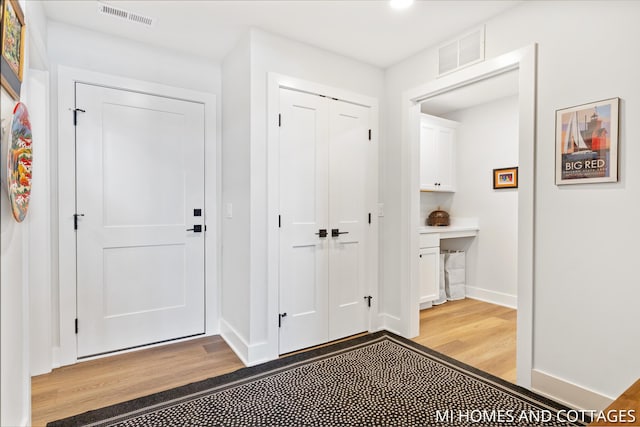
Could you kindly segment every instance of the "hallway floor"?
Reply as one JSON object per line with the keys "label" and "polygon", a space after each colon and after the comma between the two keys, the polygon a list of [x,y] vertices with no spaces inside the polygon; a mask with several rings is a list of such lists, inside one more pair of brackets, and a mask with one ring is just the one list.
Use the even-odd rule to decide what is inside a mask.
{"label": "hallway floor", "polygon": [[[32,426],[43,426],[48,422],[62,418],[237,370],[244,366],[227,344],[217,335],[88,361],[57,369],[50,373],[32,378]],[[415,341],[509,381],[515,382],[515,330],[516,314],[514,310],[474,300],[467,299],[448,303],[421,312],[421,332]]]}

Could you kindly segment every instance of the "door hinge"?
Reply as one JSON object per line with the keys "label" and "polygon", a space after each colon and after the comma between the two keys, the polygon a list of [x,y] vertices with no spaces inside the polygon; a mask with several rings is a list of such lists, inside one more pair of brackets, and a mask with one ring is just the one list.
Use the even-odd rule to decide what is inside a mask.
{"label": "door hinge", "polygon": [[279,314],[278,323],[278,327],[280,328],[282,324],[282,319],[287,316],[287,314],[286,312],[284,313]]}
{"label": "door hinge", "polygon": [[371,301],[373,297],[371,296],[365,296],[364,298],[367,302],[367,306],[370,307],[371,307]]}
{"label": "door hinge", "polygon": [[282,124],[281,118],[281,114],[278,114],[278,126],[281,127],[281,122]]}
{"label": "door hinge", "polygon": [[372,139],[372,131],[370,128],[368,131],[368,138],[370,142]]}
{"label": "door hinge", "polygon": [[76,108],[72,110],[73,112],[73,122],[74,126],[77,126],[77,113],[80,112],[85,113],[86,111],[82,109]]}
{"label": "door hinge", "polygon": [[78,334],[78,320],[79,319],[75,318],[75,333]]}
{"label": "door hinge", "polygon": [[372,214],[370,213],[368,213],[368,224],[371,224],[372,220]]}
{"label": "door hinge", "polygon": [[278,215],[278,228],[281,228],[281,215]]}

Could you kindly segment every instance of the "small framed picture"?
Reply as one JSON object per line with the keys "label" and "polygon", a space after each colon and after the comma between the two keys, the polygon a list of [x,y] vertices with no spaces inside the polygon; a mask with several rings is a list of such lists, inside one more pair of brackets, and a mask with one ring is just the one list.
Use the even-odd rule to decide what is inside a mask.
{"label": "small framed picture", "polygon": [[567,108],[556,111],[556,174],[555,181],[556,185],[613,182],[618,182],[618,126],[619,98],[609,99]]}
{"label": "small framed picture", "polygon": [[502,168],[493,170],[493,189],[497,189],[518,188],[518,167],[511,167],[509,168]]}
{"label": "small framed picture", "polygon": [[25,32],[25,22],[23,13],[18,0],[0,0],[0,71],[0,84],[11,96],[14,100],[19,100],[24,64]]}

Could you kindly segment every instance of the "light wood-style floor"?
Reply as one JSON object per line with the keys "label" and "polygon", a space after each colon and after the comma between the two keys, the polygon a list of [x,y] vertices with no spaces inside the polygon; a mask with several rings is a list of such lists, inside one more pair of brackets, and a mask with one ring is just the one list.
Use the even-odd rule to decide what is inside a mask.
{"label": "light wood-style floor", "polygon": [[516,310],[471,299],[465,299],[456,301],[450,301],[442,305],[421,311],[420,320],[420,335],[414,341],[510,382],[516,383]]}
{"label": "light wood-style floor", "polygon": [[[117,403],[233,371],[243,367],[242,363],[219,336],[197,339],[80,363],[57,369],[48,374],[32,377],[32,422],[34,426],[44,426],[47,422]],[[467,299],[448,303],[421,312],[421,332],[415,341],[464,362],[510,381],[515,381],[515,339],[516,315],[515,310]]]}
{"label": "light wood-style floor", "polygon": [[212,336],[88,361],[56,369],[50,373],[38,376],[32,378],[32,426],[44,426],[48,422],[150,394],[234,371],[244,366],[227,344],[218,336]]}

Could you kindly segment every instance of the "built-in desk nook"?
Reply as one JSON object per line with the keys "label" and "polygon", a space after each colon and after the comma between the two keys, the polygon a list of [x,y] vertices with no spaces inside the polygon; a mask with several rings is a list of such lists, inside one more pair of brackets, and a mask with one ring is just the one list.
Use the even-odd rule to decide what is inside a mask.
{"label": "built-in desk nook", "polygon": [[439,294],[441,269],[440,264],[440,243],[443,239],[466,238],[473,238],[477,236],[479,232],[478,220],[472,218],[466,219],[460,219],[452,218],[449,226],[428,226],[420,227],[419,232],[420,283],[419,294],[419,301],[422,309],[428,307],[431,303],[437,299]]}

